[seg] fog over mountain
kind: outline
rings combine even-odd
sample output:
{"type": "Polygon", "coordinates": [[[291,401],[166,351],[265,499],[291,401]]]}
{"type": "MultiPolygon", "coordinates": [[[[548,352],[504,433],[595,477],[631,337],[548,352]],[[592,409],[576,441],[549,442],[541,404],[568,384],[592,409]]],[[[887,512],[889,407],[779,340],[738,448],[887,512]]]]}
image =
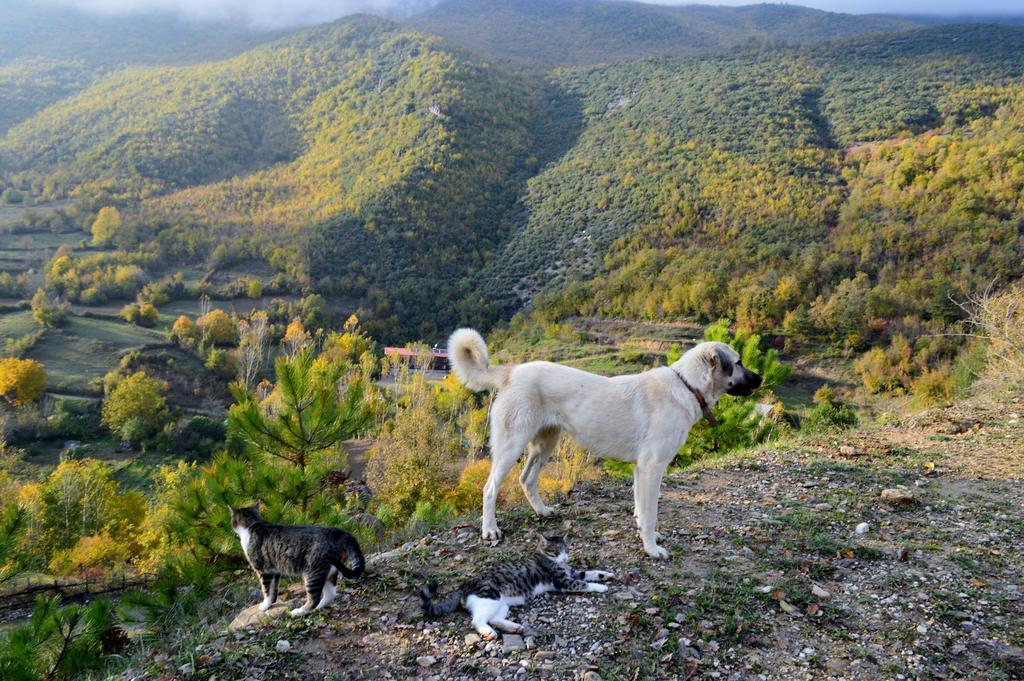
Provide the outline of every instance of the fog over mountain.
{"type": "Polygon", "coordinates": [[[352,14],[367,13],[399,18],[410,16],[436,4],[436,0],[291,0],[284,2],[277,0],[46,0],[47,4],[110,15],[151,12],[169,12],[193,20],[237,20],[256,27],[277,28],[318,24],[352,14]]]}
{"type": "MultiPolygon", "coordinates": [[[[105,14],[121,14],[151,12],[171,12],[190,19],[203,20],[237,20],[253,26],[273,28],[316,24],[356,13],[370,13],[396,17],[408,17],[439,3],[439,0],[291,0],[285,3],[278,0],[44,0],[50,4],[105,14]]],[[[850,13],[943,14],[950,15],[1018,14],[1023,11],[1019,0],[807,0],[796,4],[823,10],[850,13]]],[[[745,0],[718,0],[704,4],[737,6],[753,4],[745,0]]],[[[676,0],[650,0],[655,4],[680,6],[694,3],[676,0]]]]}

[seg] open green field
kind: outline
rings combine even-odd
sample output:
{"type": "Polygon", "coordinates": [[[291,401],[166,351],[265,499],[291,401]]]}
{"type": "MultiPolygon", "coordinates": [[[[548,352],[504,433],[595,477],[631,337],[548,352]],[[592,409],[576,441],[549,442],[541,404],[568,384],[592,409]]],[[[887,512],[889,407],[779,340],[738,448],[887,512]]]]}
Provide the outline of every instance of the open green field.
{"type": "Polygon", "coordinates": [[[27,211],[31,210],[41,214],[45,214],[51,211],[68,207],[72,202],[68,200],[60,200],[31,206],[23,204],[12,204],[10,205],[0,204],[0,227],[2,227],[13,224],[21,220],[27,211]]]}
{"type": "MultiPolygon", "coordinates": [[[[284,300],[290,302],[298,302],[299,296],[269,296],[257,299],[241,298],[229,300],[210,300],[210,309],[219,309],[229,314],[235,314],[239,316],[246,316],[254,310],[265,308],[274,300],[284,300]]],[[[179,315],[185,315],[194,318],[200,314],[201,304],[199,300],[179,300],[168,302],[158,307],[162,318],[172,323],[179,315]]]]}
{"type": "Polygon", "coordinates": [[[22,337],[38,328],[34,322],[31,310],[27,310],[0,315],[0,340],[14,339],[22,337]]]}
{"type": "Polygon", "coordinates": [[[49,389],[54,392],[73,394],[95,394],[99,391],[90,384],[117,366],[123,352],[151,343],[160,342],[165,339],[159,332],[112,321],[70,316],[68,325],[59,329],[47,331],[44,337],[25,355],[43,363],[49,378],[49,389]]]}

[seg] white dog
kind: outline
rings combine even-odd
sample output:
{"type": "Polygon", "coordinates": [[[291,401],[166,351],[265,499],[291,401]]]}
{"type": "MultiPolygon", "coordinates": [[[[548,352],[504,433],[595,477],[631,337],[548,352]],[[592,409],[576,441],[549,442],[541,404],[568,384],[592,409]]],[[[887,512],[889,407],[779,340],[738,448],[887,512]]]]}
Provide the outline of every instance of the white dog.
{"type": "Polygon", "coordinates": [[[724,343],[704,342],[689,350],[676,363],[637,374],[609,378],[554,363],[538,361],[517,365],[489,366],[485,340],[473,329],[459,329],[448,340],[450,362],[461,383],[473,390],[499,389],[490,413],[492,466],[483,494],[482,534],[485,539],[500,539],[495,514],[496,497],[503,481],[525,448],[528,453],[520,481],[529,503],[538,515],[546,516],[553,512],[540,498],[537,485],[540,471],[564,431],[595,455],[634,463],[634,513],[645,551],[654,558],[668,558],[668,552],[657,544],[656,522],[661,477],[685,441],[691,428],[703,415],[714,421],[709,408],[724,394],[749,396],[761,383],[761,377],[742,366],[740,355],[724,343]]]}

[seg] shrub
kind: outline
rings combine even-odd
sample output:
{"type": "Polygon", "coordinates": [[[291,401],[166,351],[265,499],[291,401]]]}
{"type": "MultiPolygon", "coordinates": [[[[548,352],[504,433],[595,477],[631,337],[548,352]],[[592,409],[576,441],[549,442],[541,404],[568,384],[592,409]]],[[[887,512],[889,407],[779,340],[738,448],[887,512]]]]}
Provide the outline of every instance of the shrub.
{"type": "Polygon", "coordinates": [[[31,307],[34,320],[40,325],[46,328],[56,328],[66,323],[68,307],[67,303],[53,298],[43,289],[38,289],[31,300],[31,307]]]}
{"type": "Polygon", "coordinates": [[[803,427],[810,430],[817,430],[833,428],[843,429],[855,427],[858,422],[858,417],[853,409],[839,400],[834,390],[830,386],[826,385],[818,389],[814,394],[812,399],[815,405],[803,423],[803,427]]]}
{"type": "Polygon", "coordinates": [[[154,327],[159,321],[159,314],[155,306],[149,303],[140,304],[132,303],[125,306],[121,312],[121,316],[126,322],[140,326],[147,327],[154,327]]]}
{"type": "Polygon", "coordinates": [[[152,436],[162,428],[168,417],[168,412],[162,384],[140,371],[117,381],[108,394],[102,409],[102,421],[119,437],[125,441],[137,443],[152,436]]]}
{"type": "Polygon", "coordinates": [[[39,400],[45,391],[47,376],[43,365],[36,360],[28,359],[7,358],[0,360],[0,395],[15,405],[22,406],[39,400]]]}
{"type": "Polygon", "coordinates": [[[98,534],[81,537],[72,549],[56,553],[49,563],[50,570],[57,574],[88,574],[92,576],[102,576],[117,572],[122,573],[127,569],[132,556],[128,544],[111,536],[110,531],[105,529],[98,534]]]}
{"type": "Polygon", "coordinates": [[[727,320],[721,320],[705,328],[705,340],[723,342],[728,344],[739,353],[745,366],[763,377],[762,386],[750,397],[723,396],[714,408],[717,424],[712,426],[703,418],[695,424],[675,460],[675,465],[687,465],[710,455],[716,455],[762,442],[775,435],[781,427],[781,403],[777,403],[768,413],[760,413],[758,405],[770,392],[773,387],[788,376],[790,369],[780,363],[774,350],[763,352],[760,348],[760,336],[747,334],[740,330],[735,336],[729,333],[727,320]]]}
{"type": "Polygon", "coordinates": [[[197,325],[206,339],[215,344],[222,345],[233,344],[237,339],[237,330],[234,321],[223,310],[213,309],[198,320],[197,325]]]}
{"type": "Polygon", "coordinates": [[[1024,386],[1024,284],[1019,282],[999,294],[993,294],[990,289],[970,297],[961,306],[967,315],[965,335],[984,344],[987,356],[987,373],[1000,384],[1014,388],[1024,386]]]}
{"type": "MultiPolygon", "coordinates": [[[[45,481],[35,489],[23,489],[22,505],[29,511],[30,518],[26,544],[27,549],[43,564],[51,563],[56,555],[74,548],[82,538],[107,532],[129,551],[133,550],[135,532],[145,513],[145,501],[138,492],[121,493],[109,467],[96,459],[66,459],[59,464],[45,481]]],[[[65,564],[59,558],[55,566],[65,564]]]]}
{"type": "Polygon", "coordinates": [[[389,427],[368,455],[367,481],[378,493],[382,502],[391,507],[402,517],[410,516],[420,502],[427,502],[435,506],[443,502],[446,494],[456,481],[458,462],[462,454],[461,443],[451,424],[440,421],[431,408],[429,391],[421,390],[419,395],[412,396],[410,405],[399,409],[389,427]]]}
{"type": "Polygon", "coordinates": [[[186,315],[181,315],[176,320],[173,325],[170,333],[171,339],[186,347],[192,347],[198,340],[201,332],[197,325],[186,315]]]}
{"type": "Polygon", "coordinates": [[[211,419],[205,416],[196,416],[180,418],[166,424],[161,434],[160,447],[165,450],[181,458],[207,458],[225,443],[226,429],[223,422],[211,419]]]}
{"type": "Polygon", "coordinates": [[[100,428],[100,410],[94,403],[85,401],[68,399],[56,399],[54,406],[54,412],[49,418],[54,436],[64,439],[88,439],[97,435],[100,428]]]}
{"type": "Polygon", "coordinates": [[[911,383],[911,394],[915,403],[920,406],[947,404],[951,400],[953,393],[953,381],[948,368],[933,369],[927,369],[911,383]]]}

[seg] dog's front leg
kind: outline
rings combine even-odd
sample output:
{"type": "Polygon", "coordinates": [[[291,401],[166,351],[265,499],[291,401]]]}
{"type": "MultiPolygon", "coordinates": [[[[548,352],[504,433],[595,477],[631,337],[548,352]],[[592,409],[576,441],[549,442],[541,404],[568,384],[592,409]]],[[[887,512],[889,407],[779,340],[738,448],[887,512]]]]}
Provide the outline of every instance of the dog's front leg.
{"type": "Polygon", "coordinates": [[[482,536],[484,540],[501,540],[502,534],[497,525],[496,516],[496,502],[502,483],[517,459],[521,449],[508,448],[505,452],[498,451],[492,454],[491,468],[488,479],[483,490],[482,529],[482,536]]]}
{"type": "Polygon", "coordinates": [[[641,467],[637,464],[635,479],[637,504],[636,513],[640,522],[640,534],[645,552],[653,558],[666,559],[669,555],[668,551],[658,545],[656,530],[661,479],[666,466],[657,464],[649,467],[641,467]]]}

